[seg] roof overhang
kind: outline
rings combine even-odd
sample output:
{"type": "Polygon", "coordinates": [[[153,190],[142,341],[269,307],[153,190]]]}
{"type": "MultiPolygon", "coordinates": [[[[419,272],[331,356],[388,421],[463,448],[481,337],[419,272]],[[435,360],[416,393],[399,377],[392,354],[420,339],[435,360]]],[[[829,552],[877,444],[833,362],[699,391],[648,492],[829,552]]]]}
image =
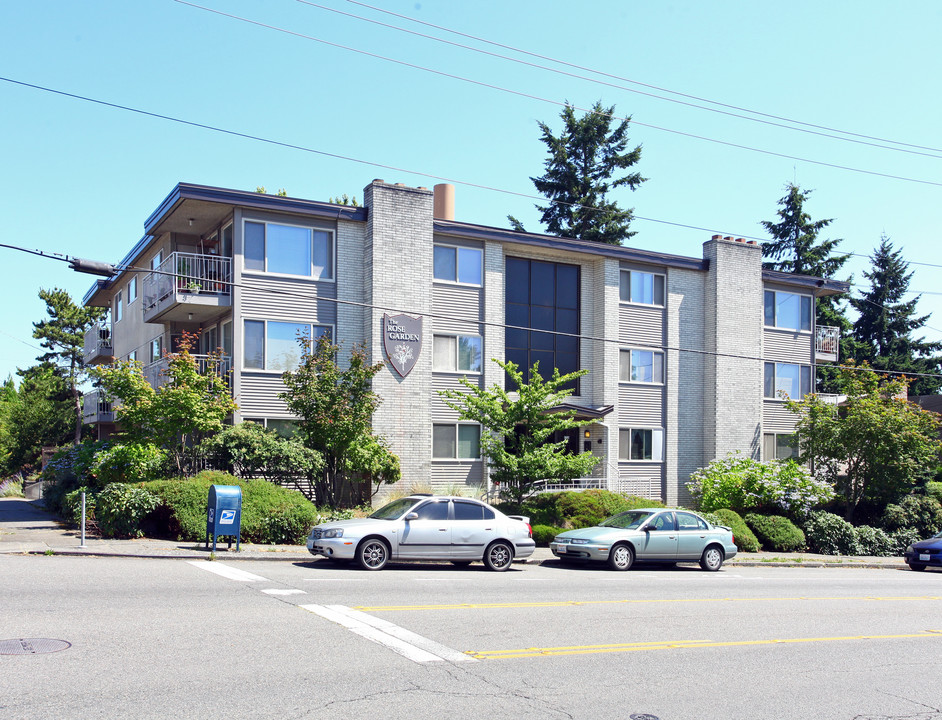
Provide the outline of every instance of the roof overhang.
{"type": "Polygon", "coordinates": [[[770,270],[762,270],[762,281],[795,286],[807,290],[811,290],[816,297],[848,293],[850,289],[849,282],[804,275],[800,275],[770,270]]]}
{"type": "Polygon", "coordinates": [[[583,422],[593,422],[602,419],[613,411],[614,406],[612,405],[593,407],[588,407],[577,405],[570,403],[560,403],[548,411],[551,413],[570,412],[574,413],[573,419],[583,422]]]}

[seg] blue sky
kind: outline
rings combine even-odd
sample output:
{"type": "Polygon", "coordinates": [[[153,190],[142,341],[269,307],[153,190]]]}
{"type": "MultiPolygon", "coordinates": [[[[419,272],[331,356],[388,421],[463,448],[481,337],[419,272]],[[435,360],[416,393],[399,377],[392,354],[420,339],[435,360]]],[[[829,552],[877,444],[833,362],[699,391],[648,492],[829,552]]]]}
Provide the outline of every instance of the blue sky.
{"type": "MultiPolygon", "coordinates": [[[[178,181],[252,190],[259,185],[309,199],[356,194],[374,178],[429,187],[445,177],[456,184],[456,219],[506,228],[506,214],[518,216],[530,231],[541,230],[529,176],[541,174],[545,152],[536,123],[542,120],[559,129],[560,102],[588,108],[597,99],[632,118],[631,140],[644,146],[639,170],[650,179],[637,191],[614,195],[621,204],[635,209],[633,246],[698,257],[710,233],[766,238],[760,220],[773,220],[788,181],[814,191],[807,207],[814,219],[835,218],[825,237],[843,238],[841,250],[868,256],[885,232],[913,265],[912,289],[924,292],[918,308],[925,315],[941,309],[939,229],[942,225],[942,140],[939,130],[942,55],[936,51],[942,6],[934,1],[901,3],[804,1],[788,3],[603,1],[578,4],[548,0],[490,2],[371,0],[377,8],[622,78],[594,75],[423,26],[346,0],[319,0],[325,7],[604,81],[606,85],[476,53],[292,0],[203,0],[202,5],[272,27],[264,27],[170,0],[76,2],[37,0],[5,4],[0,13],[0,77],[349,158],[342,159],[228,135],[0,81],[1,242],[116,263],[143,234],[143,222],[178,181]],[[684,101],[721,110],[707,100],[838,130],[895,141],[885,148],[802,132],[670,102],[633,91],[685,99],[629,80],[704,99],[684,101]]],[[[45,316],[38,288],[61,286],[79,300],[94,280],[60,263],[0,248],[0,376],[31,365],[38,352],[31,325],[45,316]]],[[[867,257],[853,257],[846,267],[861,287],[867,257]]],[[[942,319],[930,317],[925,337],[942,340],[942,319]]]]}

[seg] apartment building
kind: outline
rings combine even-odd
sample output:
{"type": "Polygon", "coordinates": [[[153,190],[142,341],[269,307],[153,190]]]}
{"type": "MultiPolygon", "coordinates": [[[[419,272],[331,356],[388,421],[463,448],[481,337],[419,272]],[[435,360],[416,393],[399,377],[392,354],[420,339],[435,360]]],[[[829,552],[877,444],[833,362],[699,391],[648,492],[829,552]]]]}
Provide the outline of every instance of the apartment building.
{"type": "MultiPolygon", "coordinates": [[[[159,384],[166,353],[175,349],[182,332],[199,332],[199,358],[221,347],[239,408],[233,421],[255,421],[287,433],[294,420],[279,397],[282,373],[298,361],[298,332],[314,339],[327,332],[347,350],[362,343],[371,361],[386,364],[373,383],[383,402],[374,416],[374,430],[386,437],[401,460],[404,482],[440,488],[487,485],[487,469],[479,454],[480,427],[463,421],[442,400],[438,391],[459,388],[462,376],[481,386],[504,383],[504,373],[491,359],[508,359],[525,368],[587,369],[567,402],[581,425],[565,437],[570,452],[590,452],[600,458],[593,475],[578,482],[683,504],[690,472],[734,450],[760,459],[791,454],[795,417],[784,408],[783,395],[799,396],[813,389],[815,363],[837,360],[837,329],[814,326],[814,298],[847,291],[847,283],[762,270],[759,244],[717,235],[705,241],[701,258],[512,231],[454,220],[454,188],[440,184],[433,191],[375,180],[364,189],[363,208],[180,183],[145,222],[145,234],[118,265],[126,270],[91,287],[83,302],[110,309],[109,320],[86,335],[86,362],[139,359],[150,382],[159,384]]],[[[108,400],[91,393],[86,397],[86,419],[106,435],[116,418],[108,400]]]]}

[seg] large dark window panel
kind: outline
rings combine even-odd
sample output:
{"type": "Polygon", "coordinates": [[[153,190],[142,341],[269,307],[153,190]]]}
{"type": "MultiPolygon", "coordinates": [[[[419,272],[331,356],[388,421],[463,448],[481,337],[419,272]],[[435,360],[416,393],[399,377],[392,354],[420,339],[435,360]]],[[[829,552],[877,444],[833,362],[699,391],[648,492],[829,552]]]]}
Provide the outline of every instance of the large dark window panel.
{"type": "MultiPolygon", "coordinates": [[[[518,258],[507,258],[505,268],[505,323],[509,325],[531,330],[508,328],[505,333],[505,358],[517,364],[523,374],[525,383],[530,381],[529,372],[535,362],[539,362],[540,374],[545,378],[551,377],[555,367],[563,374],[580,370],[580,346],[578,336],[580,332],[580,270],[579,266],[518,258]]],[[[573,382],[571,388],[578,394],[579,382],[573,382]]],[[[507,389],[513,389],[508,378],[507,389]]]]}

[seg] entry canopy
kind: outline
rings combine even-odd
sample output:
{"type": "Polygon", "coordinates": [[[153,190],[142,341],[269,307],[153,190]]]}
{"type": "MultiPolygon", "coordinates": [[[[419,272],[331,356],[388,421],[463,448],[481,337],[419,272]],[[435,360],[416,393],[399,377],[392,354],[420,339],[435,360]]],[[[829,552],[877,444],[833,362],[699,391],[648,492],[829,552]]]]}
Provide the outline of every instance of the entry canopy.
{"type": "Polygon", "coordinates": [[[562,403],[552,408],[549,412],[556,413],[573,411],[575,420],[582,421],[593,421],[601,419],[613,411],[614,407],[613,405],[594,407],[588,407],[577,405],[570,403],[562,403]]]}

